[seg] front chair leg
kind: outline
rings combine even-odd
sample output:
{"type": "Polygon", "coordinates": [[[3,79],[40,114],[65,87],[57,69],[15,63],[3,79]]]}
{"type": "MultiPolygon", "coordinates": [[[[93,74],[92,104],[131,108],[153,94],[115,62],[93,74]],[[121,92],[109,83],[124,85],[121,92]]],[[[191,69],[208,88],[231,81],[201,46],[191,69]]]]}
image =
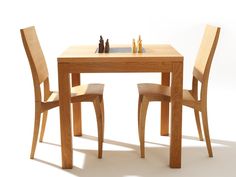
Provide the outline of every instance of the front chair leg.
{"type": "Polygon", "coordinates": [[[99,97],[96,97],[93,102],[96,114],[97,123],[98,133],[98,158],[102,158],[102,153],[103,137],[103,119],[100,100],[99,97]]]}
{"type": "Polygon", "coordinates": [[[141,137],[140,134],[140,109],[141,105],[142,101],[141,103],[142,99],[142,96],[139,96],[138,103],[138,131],[139,139],[141,142],[140,137],[141,137]]]}
{"type": "Polygon", "coordinates": [[[100,105],[102,113],[102,142],[104,142],[104,131],[105,121],[105,117],[104,106],[104,102],[103,98],[101,98],[100,105]]]}
{"type": "Polygon", "coordinates": [[[194,110],[195,118],[198,132],[200,142],[201,141],[203,141],[203,138],[201,126],[199,114],[199,111],[195,109],[194,110]]]}
{"type": "Polygon", "coordinates": [[[39,141],[42,142],[43,140],[45,130],[47,119],[48,111],[44,111],[46,112],[43,112],[42,123],[40,137],[39,141]]]}
{"type": "Polygon", "coordinates": [[[141,158],[144,158],[145,156],[145,147],[144,143],[145,139],[145,126],[146,118],[147,110],[149,102],[150,101],[146,98],[148,97],[142,96],[141,101],[140,108],[139,119],[138,123],[139,121],[139,131],[140,135],[139,133],[140,144],[141,158]]]}
{"type": "Polygon", "coordinates": [[[33,159],[34,157],[35,152],[37,144],[39,130],[40,124],[41,108],[40,110],[41,106],[40,103],[35,103],[35,117],[34,128],[33,137],[31,151],[30,158],[33,159]]]}

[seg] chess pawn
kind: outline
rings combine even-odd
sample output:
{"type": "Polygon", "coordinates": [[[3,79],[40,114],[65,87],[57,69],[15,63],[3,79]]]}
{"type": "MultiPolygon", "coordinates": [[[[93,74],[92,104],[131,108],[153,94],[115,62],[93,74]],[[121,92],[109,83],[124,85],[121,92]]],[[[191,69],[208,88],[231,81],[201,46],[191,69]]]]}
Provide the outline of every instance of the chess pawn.
{"type": "Polygon", "coordinates": [[[137,49],[135,39],[133,39],[132,50],[133,53],[136,53],[137,51],[137,49]]]}
{"type": "Polygon", "coordinates": [[[109,48],[110,50],[109,44],[109,40],[107,38],[105,45],[105,53],[109,53],[109,48]]]}
{"type": "Polygon", "coordinates": [[[100,36],[100,37],[98,49],[98,53],[103,53],[104,51],[104,41],[101,35],[100,36]]]}

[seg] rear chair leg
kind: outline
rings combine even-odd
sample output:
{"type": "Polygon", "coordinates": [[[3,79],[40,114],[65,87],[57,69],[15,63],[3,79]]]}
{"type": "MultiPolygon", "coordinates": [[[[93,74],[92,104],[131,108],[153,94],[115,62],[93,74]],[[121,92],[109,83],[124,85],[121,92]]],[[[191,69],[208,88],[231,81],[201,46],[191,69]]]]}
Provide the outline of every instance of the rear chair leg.
{"type": "Polygon", "coordinates": [[[213,157],[212,149],[211,144],[209,132],[208,123],[207,109],[204,109],[202,112],[202,119],[204,131],[206,143],[208,151],[209,157],[213,157]]]}

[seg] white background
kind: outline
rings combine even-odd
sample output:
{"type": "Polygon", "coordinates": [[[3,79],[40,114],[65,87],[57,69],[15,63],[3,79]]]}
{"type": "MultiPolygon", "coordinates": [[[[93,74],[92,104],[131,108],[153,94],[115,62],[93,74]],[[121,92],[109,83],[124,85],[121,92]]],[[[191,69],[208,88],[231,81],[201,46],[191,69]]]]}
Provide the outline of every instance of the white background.
{"type": "MultiPolygon", "coordinates": [[[[0,48],[1,52],[0,77],[0,108],[1,112],[0,117],[0,176],[66,176],[151,176],[231,176],[235,176],[236,139],[235,120],[236,58],[235,54],[236,48],[236,14],[234,1],[222,0],[200,0],[196,1],[182,0],[175,1],[167,0],[129,0],[104,0],[96,1],[88,0],[84,1],[80,0],[37,1],[29,0],[9,0],[0,2],[0,48]],[[50,143],[40,143],[36,151],[36,161],[29,160],[33,127],[34,103],[33,83],[30,69],[22,43],[19,29],[35,25],[48,66],[52,90],[57,90],[58,86],[57,79],[57,58],[64,49],[73,44],[98,44],[99,35],[110,39],[110,44],[132,44],[132,38],[137,38],[140,33],[144,44],[155,43],[161,44],[166,43],[173,45],[184,57],[184,88],[190,88],[192,69],[206,23],[222,27],[210,74],[209,87],[209,124],[215,157],[211,159],[207,158],[207,152],[204,142],[192,141],[187,138],[183,140],[183,168],[177,171],[168,169],[168,148],[169,142],[168,137],[159,137],[159,106],[157,102],[150,105],[147,117],[147,141],[166,145],[168,147],[159,145],[160,151],[151,142],[146,161],[139,158],[137,130],[137,91],[136,84],[140,82],[159,82],[160,74],[82,74],[82,83],[97,82],[106,83],[104,96],[105,100],[106,120],[105,138],[107,142],[104,146],[104,160],[100,161],[96,159],[96,142],[91,141],[91,136],[96,136],[96,127],[94,111],[92,105],[88,104],[83,105],[84,128],[85,138],[74,138],[74,145],[77,149],[74,153],[75,168],[71,170],[60,170],[60,148],[52,144],[60,144],[59,129],[59,118],[58,109],[50,111],[47,129],[45,135],[45,141],[50,143]],[[112,141],[116,141],[116,146],[112,146],[112,141]],[[118,151],[127,152],[119,155],[118,151]],[[89,147],[91,151],[86,151],[89,147]]],[[[183,108],[183,135],[197,137],[196,127],[194,121],[194,116],[191,110],[183,108]]]]}

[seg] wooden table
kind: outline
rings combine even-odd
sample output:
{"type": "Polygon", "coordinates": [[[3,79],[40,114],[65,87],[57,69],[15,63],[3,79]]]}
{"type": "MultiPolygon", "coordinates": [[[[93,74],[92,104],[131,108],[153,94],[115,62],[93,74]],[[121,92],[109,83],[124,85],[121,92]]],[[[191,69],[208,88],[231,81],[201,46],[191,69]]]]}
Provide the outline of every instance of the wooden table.
{"type": "MultiPolygon", "coordinates": [[[[70,73],[72,73],[72,85],[76,85],[80,84],[80,73],[98,73],[149,72],[162,72],[162,84],[169,85],[170,78],[169,74],[172,73],[171,82],[172,89],[171,92],[171,121],[170,144],[170,160],[169,164],[171,168],[181,168],[181,150],[182,128],[182,108],[183,66],[183,56],[176,51],[171,45],[144,45],[144,53],[141,54],[137,53],[135,54],[131,53],[131,49],[126,51],[127,47],[123,45],[121,46],[115,46],[121,53],[117,52],[118,50],[110,50],[115,52],[107,54],[99,54],[95,52],[97,46],[72,46],[65,50],[58,58],[58,70],[60,109],[61,142],[62,160],[62,168],[69,169],[73,167],[72,133],[71,128],[70,96],[70,73]]],[[[169,119],[168,120],[169,104],[165,102],[162,102],[161,107],[161,135],[168,135],[169,119]]],[[[81,125],[81,107],[80,103],[76,103],[73,107],[74,123],[74,135],[82,136],[81,125]]]]}

